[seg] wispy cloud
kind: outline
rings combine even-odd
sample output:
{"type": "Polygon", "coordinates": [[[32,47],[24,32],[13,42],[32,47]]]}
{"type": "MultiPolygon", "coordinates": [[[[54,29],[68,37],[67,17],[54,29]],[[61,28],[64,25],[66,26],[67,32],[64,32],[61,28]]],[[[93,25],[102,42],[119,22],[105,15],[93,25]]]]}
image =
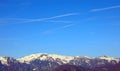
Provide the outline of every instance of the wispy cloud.
{"type": "Polygon", "coordinates": [[[0,26],[5,26],[13,24],[20,24],[24,22],[22,21],[26,21],[31,19],[27,19],[15,18],[0,18],[0,26]]]}
{"type": "Polygon", "coordinates": [[[43,31],[42,34],[47,34],[54,33],[56,31],[60,30],[71,27],[76,24],[67,24],[69,25],[65,25],[51,30],[43,31]]]}
{"type": "Polygon", "coordinates": [[[57,15],[52,17],[44,18],[32,19],[28,19],[22,18],[24,19],[20,18],[2,18],[4,19],[0,18],[0,25],[2,23],[6,23],[4,24],[9,23],[24,23],[37,22],[43,21],[47,22],[45,21],[50,22],[55,22],[68,23],[65,21],[58,21],[54,20],[54,19],[66,17],[71,16],[78,15],[78,13],[66,13],[68,14],[57,15]]]}
{"type": "Polygon", "coordinates": [[[34,22],[41,21],[45,21],[54,19],[66,17],[71,16],[78,15],[78,13],[66,13],[68,14],[64,14],[51,17],[45,18],[34,19],[26,21],[23,22],[34,22]]]}
{"type": "Polygon", "coordinates": [[[46,21],[44,22],[49,22],[60,23],[72,23],[74,21],[68,21],[56,20],[48,20],[50,21],[46,21]]]}
{"type": "Polygon", "coordinates": [[[120,5],[114,5],[116,6],[112,6],[103,8],[99,8],[90,10],[90,12],[96,12],[101,11],[108,10],[116,8],[120,8],[120,5]]]}
{"type": "MultiPolygon", "coordinates": [[[[68,16],[74,16],[74,15],[78,15],[78,13],[67,13],[67,14],[57,15],[52,17],[48,17],[48,18],[39,18],[39,19],[20,19],[20,18],[6,18],[6,19],[5,18],[3,19],[2,18],[0,19],[1,21],[0,23],[9,23],[9,22],[12,22],[12,23],[30,23],[30,22],[40,22],[40,21],[44,21],[44,22],[66,23],[67,25],[65,25],[61,27],[55,28],[51,30],[44,31],[42,32],[43,34],[47,34],[50,33],[60,30],[73,26],[74,24],[70,24],[74,22],[69,21],[54,20],[58,18],[68,17],[68,16]],[[6,21],[7,20],[7,21],[6,21]]],[[[0,39],[0,40],[3,40],[3,39],[0,39]]],[[[5,40],[5,39],[4,40],[5,40]]]]}
{"type": "Polygon", "coordinates": [[[70,27],[76,24],[69,24],[64,26],[63,26],[58,29],[62,29],[70,27]]]}

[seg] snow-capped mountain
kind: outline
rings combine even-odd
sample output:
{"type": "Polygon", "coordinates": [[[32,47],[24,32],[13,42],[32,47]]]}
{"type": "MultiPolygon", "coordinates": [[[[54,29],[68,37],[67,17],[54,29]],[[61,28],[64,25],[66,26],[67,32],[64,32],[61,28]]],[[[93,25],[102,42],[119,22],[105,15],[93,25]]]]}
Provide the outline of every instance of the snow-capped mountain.
{"type": "Polygon", "coordinates": [[[74,57],[70,56],[65,56],[53,54],[49,54],[45,53],[44,54],[40,53],[41,54],[33,54],[28,56],[22,57],[24,58],[19,58],[18,60],[23,63],[24,63],[24,62],[29,64],[30,62],[36,60],[36,59],[44,61],[58,61],[59,63],[59,60],[63,62],[61,63],[69,63],[69,61],[74,59],[74,57]]]}
{"type": "Polygon", "coordinates": [[[6,64],[7,66],[7,58],[5,57],[0,57],[0,60],[2,64],[6,64]]]}
{"type": "Polygon", "coordinates": [[[85,56],[65,56],[53,54],[49,54],[45,53],[44,54],[40,53],[38,54],[34,54],[27,56],[17,59],[19,62],[24,63],[30,64],[30,62],[36,60],[36,59],[42,61],[48,61],[55,62],[59,64],[65,64],[74,63],[72,64],[76,65],[76,62],[80,64],[84,63],[82,62],[89,64],[90,65],[92,61],[93,61],[97,60],[98,64],[113,63],[111,62],[119,63],[120,59],[119,58],[115,58],[106,56],[96,57],[97,58],[92,58],[85,56]]]}
{"type": "Polygon", "coordinates": [[[0,57],[0,71],[54,71],[52,70],[61,65],[67,64],[72,65],[79,66],[89,69],[93,70],[97,68],[95,67],[102,67],[108,65],[108,66],[111,65],[109,66],[113,65],[120,64],[120,58],[114,58],[106,56],[96,57],[97,58],[92,58],[85,56],[65,56],[53,54],[41,53],[37,54],[34,54],[27,56],[17,59],[16,59],[9,57],[0,57]]]}

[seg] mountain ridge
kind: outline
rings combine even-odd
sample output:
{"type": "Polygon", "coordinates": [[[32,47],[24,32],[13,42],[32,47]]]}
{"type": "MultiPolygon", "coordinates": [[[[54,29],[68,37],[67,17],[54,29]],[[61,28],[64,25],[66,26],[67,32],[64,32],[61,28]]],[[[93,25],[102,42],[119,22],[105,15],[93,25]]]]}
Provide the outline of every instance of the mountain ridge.
{"type": "Polygon", "coordinates": [[[51,71],[56,68],[60,66],[61,65],[67,64],[70,65],[74,65],[79,67],[79,66],[86,69],[90,69],[92,70],[96,69],[100,69],[104,67],[109,68],[109,66],[111,67],[115,65],[118,67],[119,67],[120,63],[120,58],[116,58],[105,56],[103,56],[92,58],[85,56],[68,56],[53,54],[40,53],[36,54],[32,54],[21,58],[16,59],[11,57],[0,57],[0,71],[11,71],[12,68],[12,71],[51,71]]]}
{"type": "MultiPolygon", "coordinates": [[[[59,55],[60,54],[36,53],[36,54],[31,54],[32,55],[24,56],[24,57],[18,58],[16,60],[22,63],[26,62],[28,65],[30,61],[35,60],[35,59],[43,60],[44,61],[44,60],[49,60],[49,58],[53,58],[53,60],[58,59],[58,58],[64,61],[67,61],[63,63],[68,63],[70,60],[74,60],[75,58],[88,58],[88,59],[103,59],[103,60],[108,60],[108,61],[111,61],[114,60],[117,61],[117,64],[120,61],[120,58],[113,58],[113,57],[105,56],[105,55],[104,56],[94,57],[94,58],[91,57],[88,57],[88,56],[66,56],[66,55],[59,55]],[[48,58],[48,59],[47,58],[48,58]],[[28,63],[27,62],[28,62],[28,63]]],[[[4,56],[0,56],[0,61],[3,60],[3,62],[6,62],[7,60],[6,59],[7,57],[4,56]]],[[[8,57],[8,58],[15,59],[15,58],[12,57],[8,57]]],[[[5,64],[6,64],[6,63],[5,64]]]]}

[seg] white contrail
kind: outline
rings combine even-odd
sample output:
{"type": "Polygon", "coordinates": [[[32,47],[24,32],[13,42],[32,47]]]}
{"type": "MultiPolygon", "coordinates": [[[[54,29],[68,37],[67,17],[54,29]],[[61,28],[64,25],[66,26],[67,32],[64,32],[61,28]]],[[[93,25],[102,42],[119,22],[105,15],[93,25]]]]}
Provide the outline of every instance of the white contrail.
{"type": "Polygon", "coordinates": [[[64,14],[51,17],[45,18],[31,19],[17,18],[0,18],[0,23],[25,23],[34,22],[47,21],[53,20],[55,21],[50,21],[53,22],[60,22],[67,23],[63,21],[59,21],[54,20],[54,19],[66,17],[71,16],[77,15],[79,13],[66,13],[68,14],[64,14]]]}
{"type": "Polygon", "coordinates": [[[65,25],[61,27],[56,28],[51,30],[44,31],[41,33],[45,34],[49,34],[59,30],[71,27],[72,26],[76,24],[67,24],[69,25],[65,25]]]}
{"type": "Polygon", "coordinates": [[[90,12],[94,12],[107,10],[116,8],[120,8],[120,5],[115,5],[117,6],[112,6],[103,8],[99,8],[90,10],[90,12]]]}
{"type": "Polygon", "coordinates": [[[66,13],[68,14],[59,15],[47,18],[42,18],[29,20],[27,21],[23,21],[26,22],[34,22],[41,21],[45,21],[54,19],[59,18],[70,16],[77,15],[79,13],[66,13]]]}

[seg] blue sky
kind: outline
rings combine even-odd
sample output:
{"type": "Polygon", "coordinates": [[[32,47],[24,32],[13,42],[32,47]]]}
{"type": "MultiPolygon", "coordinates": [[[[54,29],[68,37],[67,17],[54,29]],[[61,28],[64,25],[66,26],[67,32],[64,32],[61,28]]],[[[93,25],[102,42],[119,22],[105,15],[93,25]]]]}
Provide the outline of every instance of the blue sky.
{"type": "Polygon", "coordinates": [[[0,0],[0,56],[11,56],[17,58],[27,55],[35,53],[50,53],[55,54],[77,56],[75,55],[84,56],[95,57],[105,55],[115,57],[120,57],[120,5],[120,1],[118,0],[67,0],[0,0]]]}

